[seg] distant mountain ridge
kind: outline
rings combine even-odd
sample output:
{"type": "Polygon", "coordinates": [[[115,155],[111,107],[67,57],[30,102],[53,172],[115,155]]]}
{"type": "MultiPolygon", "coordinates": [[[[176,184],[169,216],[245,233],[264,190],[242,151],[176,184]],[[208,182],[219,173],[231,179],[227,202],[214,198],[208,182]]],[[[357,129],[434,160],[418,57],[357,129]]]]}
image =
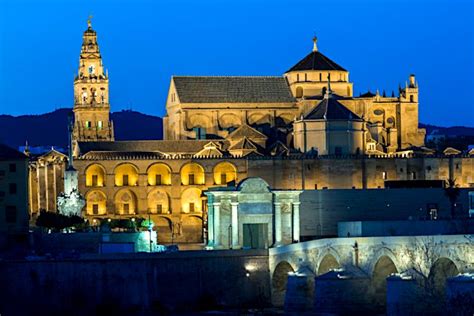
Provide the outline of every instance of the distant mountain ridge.
{"type": "Polygon", "coordinates": [[[419,126],[421,128],[425,128],[426,130],[426,135],[430,135],[434,130],[436,134],[438,134],[443,135],[451,137],[462,136],[474,136],[474,127],[459,126],[445,127],[441,127],[433,125],[420,123],[419,126]]]}
{"type": "MultiPolygon", "coordinates": [[[[73,111],[69,108],[62,108],[52,112],[39,115],[24,115],[20,116],[0,115],[0,142],[15,148],[24,145],[26,140],[32,146],[56,146],[67,148],[68,137],[67,132],[68,115],[73,111]]],[[[162,139],[163,135],[162,118],[129,110],[124,110],[111,113],[111,118],[114,122],[115,140],[143,140],[162,139]]],[[[452,137],[461,136],[474,136],[474,127],[455,126],[453,127],[442,127],[420,123],[420,128],[426,128],[427,136],[437,129],[437,134],[441,134],[452,137]]]]}
{"type": "MultiPolygon", "coordinates": [[[[68,120],[68,115],[72,112],[72,108],[62,108],[52,112],[39,115],[24,115],[20,116],[0,115],[0,142],[14,148],[24,145],[26,140],[32,146],[56,146],[67,148],[68,136],[67,128],[68,120]]],[[[162,124],[162,118],[155,116],[143,114],[139,112],[128,110],[111,113],[111,119],[114,123],[115,137],[116,140],[142,140],[163,139],[162,124]]]]}

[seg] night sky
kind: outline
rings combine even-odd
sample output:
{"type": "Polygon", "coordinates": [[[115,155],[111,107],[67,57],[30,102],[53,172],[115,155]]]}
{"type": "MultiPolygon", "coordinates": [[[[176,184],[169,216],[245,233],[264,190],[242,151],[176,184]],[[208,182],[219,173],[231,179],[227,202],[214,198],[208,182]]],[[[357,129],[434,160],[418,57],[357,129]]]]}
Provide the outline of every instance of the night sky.
{"type": "Polygon", "coordinates": [[[144,113],[162,116],[165,111],[165,101],[171,75],[281,75],[312,50],[311,38],[316,33],[320,51],[350,71],[356,96],[368,89],[386,91],[388,95],[407,80],[410,73],[416,74],[420,89],[420,121],[444,126],[457,125],[474,126],[474,5],[472,0],[394,1],[254,1],[154,1],[84,0],[44,1],[0,0],[0,114],[38,114],[48,112],[60,107],[73,107],[73,78],[76,73],[83,32],[87,27],[87,16],[93,15],[92,26],[97,32],[105,67],[109,69],[112,112],[130,108],[144,113]]]}

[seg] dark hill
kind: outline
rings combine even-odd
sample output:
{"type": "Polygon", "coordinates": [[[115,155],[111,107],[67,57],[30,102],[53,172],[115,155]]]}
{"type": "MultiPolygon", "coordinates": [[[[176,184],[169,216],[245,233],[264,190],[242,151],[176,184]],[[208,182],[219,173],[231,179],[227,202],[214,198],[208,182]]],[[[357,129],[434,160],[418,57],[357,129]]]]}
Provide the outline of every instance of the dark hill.
{"type": "MultiPolygon", "coordinates": [[[[20,116],[0,115],[0,143],[4,143],[15,148],[24,145],[26,140],[32,146],[50,146],[52,145],[67,148],[67,129],[68,115],[73,111],[69,108],[63,108],[52,112],[39,115],[26,115],[20,116]]],[[[154,116],[143,114],[139,112],[127,110],[111,113],[111,118],[114,122],[115,136],[116,140],[139,140],[162,139],[162,118],[154,116]]],[[[474,128],[470,127],[440,127],[432,125],[420,124],[420,127],[427,128],[427,136],[436,129],[438,133],[453,137],[463,136],[464,137],[470,137],[474,136],[474,128]]]]}
{"type": "MultiPolygon", "coordinates": [[[[24,145],[26,140],[32,146],[50,146],[52,145],[66,148],[68,138],[67,131],[68,115],[73,111],[69,108],[63,108],[49,113],[38,115],[26,115],[20,116],[0,115],[0,143],[4,143],[15,148],[24,145]]],[[[115,136],[116,140],[135,140],[162,139],[162,118],[128,110],[112,113],[110,118],[114,121],[115,136]]]]}

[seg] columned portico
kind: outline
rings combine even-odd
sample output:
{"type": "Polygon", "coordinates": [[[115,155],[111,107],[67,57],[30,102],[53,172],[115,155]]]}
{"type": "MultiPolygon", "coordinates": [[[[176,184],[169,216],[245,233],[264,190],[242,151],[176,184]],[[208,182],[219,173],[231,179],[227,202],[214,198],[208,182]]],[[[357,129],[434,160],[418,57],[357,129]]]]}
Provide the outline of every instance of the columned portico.
{"type": "Polygon", "coordinates": [[[293,207],[293,224],[292,222],[293,230],[293,241],[295,242],[299,242],[300,236],[300,212],[299,208],[301,203],[299,202],[294,202],[292,203],[293,207]]]}
{"type": "Polygon", "coordinates": [[[282,228],[281,209],[281,203],[279,202],[274,202],[274,212],[275,218],[274,222],[275,228],[275,242],[274,246],[278,246],[282,244],[282,228]]]}
{"type": "Polygon", "coordinates": [[[214,233],[213,231],[214,239],[214,247],[220,247],[221,243],[220,237],[221,233],[220,226],[220,203],[213,203],[214,227],[214,233]]]}
{"type": "Polygon", "coordinates": [[[239,233],[238,212],[238,207],[239,203],[237,202],[231,202],[231,218],[232,236],[232,240],[231,244],[233,249],[238,249],[240,244],[239,243],[239,233]]]}
{"type": "Polygon", "coordinates": [[[220,187],[212,188],[205,192],[208,197],[209,204],[208,223],[209,239],[208,248],[252,249],[274,247],[292,243],[294,241],[299,241],[299,196],[302,191],[288,190],[275,191],[270,189],[267,183],[262,178],[247,178],[234,187],[220,187]]]}

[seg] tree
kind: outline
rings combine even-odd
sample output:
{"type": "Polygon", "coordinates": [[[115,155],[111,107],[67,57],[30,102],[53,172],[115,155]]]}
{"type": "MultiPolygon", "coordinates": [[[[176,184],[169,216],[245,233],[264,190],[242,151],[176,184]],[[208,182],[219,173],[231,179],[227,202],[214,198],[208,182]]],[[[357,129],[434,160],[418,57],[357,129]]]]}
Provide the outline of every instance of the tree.
{"type": "Polygon", "coordinates": [[[75,215],[69,216],[64,215],[54,212],[42,210],[40,214],[36,220],[36,225],[39,227],[43,227],[49,229],[53,229],[58,231],[67,228],[78,226],[84,224],[84,220],[80,217],[75,215]]]}

